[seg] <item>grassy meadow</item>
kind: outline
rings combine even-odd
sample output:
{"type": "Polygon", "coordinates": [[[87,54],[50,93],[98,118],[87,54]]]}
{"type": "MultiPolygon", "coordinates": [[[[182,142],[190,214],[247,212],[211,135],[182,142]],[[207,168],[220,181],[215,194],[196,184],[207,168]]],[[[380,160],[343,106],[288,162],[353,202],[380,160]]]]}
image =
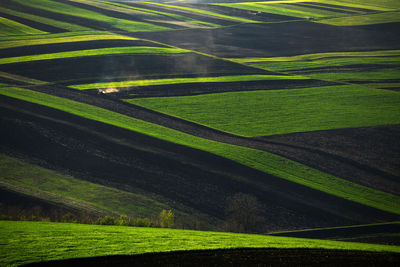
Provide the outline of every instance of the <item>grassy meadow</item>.
{"type": "Polygon", "coordinates": [[[159,252],[206,249],[237,248],[315,248],[349,250],[399,252],[400,248],[396,246],[390,246],[331,241],[255,235],[195,231],[167,229],[143,228],[116,226],[102,226],[62,223],[0,221],[0,235],[2,240],[7,242],[0,247],[0,252],[4,255],[0,261],[1,265],[14,266],[33,262],[73,258],[77,258],[110,255],[128,255],[155,252],[159,252]]]}

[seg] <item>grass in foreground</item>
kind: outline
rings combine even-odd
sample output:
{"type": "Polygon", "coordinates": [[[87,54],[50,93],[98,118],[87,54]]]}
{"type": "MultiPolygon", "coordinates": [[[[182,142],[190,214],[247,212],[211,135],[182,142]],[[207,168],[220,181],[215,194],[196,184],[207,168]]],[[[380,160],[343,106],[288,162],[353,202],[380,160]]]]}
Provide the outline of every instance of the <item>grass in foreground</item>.
{"type": "MultiPolygon", "coordinates": [[[[197,137],[155,124],[150,123],[97,107],[70,100],[25,89],[12,87],[8,87],[0,89],[0,94],[57,109],[73,114],[151,136],[157,138],[209,152],[248,166],[263,172],[328,193],[342,198],[396,214],[400,214],[400,197],[353,183],[314,169],[277,155],[262,151],[213,141],[197,137]]],[[[251,182],[247,180],[240,182],[251,183],[261,189],[265,188],[265,184],[258,182],[251,182]]]]}
{"type": "Polygon", "coordinates": [[[49,201],[89,211],[93,210],[103,212],[117,214],[126,214],[130,216],[141,217],[149,217],[158,215],[164,209],[168,209],[167,206],[149,198],[143,196],[77,179],[71,176],[63,174],[24,162],[18,159],[10,157],[0,153],[0,187],[37,197],[49,201]]]}
{"type": "Polygon", "coordinates": [[[0,251],[1,256],[0,265],[19,265],[34,262],[62,259],[111,255],[128,255],[152,252],[161,252],[183,250],[213,249],[228,248],[316,248],[373,251],[400,252],[400,247],[355,243],[292,238],[257,235],[181,230],[111,226],[85,225],[79,224],[12,221],[0,221],[0,238],[1,242],[0,251]]]}
{"type": "Polygon", "coordinates": [[[363,88],[358,86],[330,86],[301,89],[242,92],[235,92],[179,97],[145,98],[128,99],[127,101],[138,105],[214,128],[220,130],[249,137],[311,131],[355,127],[396,124],[400,123],[400,95],[395,92],[363,88]]]}

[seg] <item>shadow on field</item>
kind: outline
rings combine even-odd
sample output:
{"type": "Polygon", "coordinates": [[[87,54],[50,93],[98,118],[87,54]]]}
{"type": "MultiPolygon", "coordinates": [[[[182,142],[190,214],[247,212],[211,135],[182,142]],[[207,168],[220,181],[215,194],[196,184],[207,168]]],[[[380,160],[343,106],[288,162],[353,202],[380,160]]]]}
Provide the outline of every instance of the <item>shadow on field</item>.
{"type": "Polygon", "coordinates": [[[359,251],[308,249],[230,249],[226,250],[210,250],[184,251],[164,253],[151,253],[129,256],[125,255],[109,256],[90,258],[85,258],[55,261],[36,263],[25,265],[26,266],[75,266],[79,265],[90,266],[399,266],[400,262],[400,254],[394,253],[383,253],[359,251]]]}

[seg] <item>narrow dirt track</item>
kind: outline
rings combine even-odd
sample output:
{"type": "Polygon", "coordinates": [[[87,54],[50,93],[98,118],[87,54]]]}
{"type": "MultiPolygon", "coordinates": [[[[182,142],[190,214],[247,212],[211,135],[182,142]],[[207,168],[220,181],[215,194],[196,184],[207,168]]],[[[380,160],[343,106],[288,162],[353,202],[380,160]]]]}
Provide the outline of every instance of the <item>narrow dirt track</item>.
{"type": "Polygon", "coordinates": [[[235,135],[220,131],[201,125],[128,103],[112,98],[112,96],[93,93],[89,94],[85,92],[75,90],[57,85],[48,85],[31,87],[30,89],[77,101],[107,109],[112,111],[179,131],[195,136],[211,140],[265,151],[280,155],[328,173],[381,190],[395,194],[399,194],[400,190],[400,185],[398,182],[398,176],[386,172],[380,169],[364,164],[363,163],[340,155],[336,153],[332,153],[313,147],[300,146],[297,144],[293,144],[270,140],[267,138],[251,138],[235,135]]]}

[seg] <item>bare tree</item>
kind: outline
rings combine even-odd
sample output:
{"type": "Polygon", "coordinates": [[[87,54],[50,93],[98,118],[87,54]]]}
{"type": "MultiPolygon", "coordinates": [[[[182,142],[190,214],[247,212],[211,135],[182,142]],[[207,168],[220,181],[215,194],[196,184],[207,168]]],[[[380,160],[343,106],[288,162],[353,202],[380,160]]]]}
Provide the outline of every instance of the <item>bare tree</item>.
{"type": "Polygon", "coordinates": [[[228,231],[248,233],[251,232],[258,232],[263,228],[263,224],[264,218],[260,215],[262,214],[262,210],[261,206],[256,197],[247,194],[241,193],[236,194],[227,198],[226,213],[226,220],[225,227],[228,231]]]}

